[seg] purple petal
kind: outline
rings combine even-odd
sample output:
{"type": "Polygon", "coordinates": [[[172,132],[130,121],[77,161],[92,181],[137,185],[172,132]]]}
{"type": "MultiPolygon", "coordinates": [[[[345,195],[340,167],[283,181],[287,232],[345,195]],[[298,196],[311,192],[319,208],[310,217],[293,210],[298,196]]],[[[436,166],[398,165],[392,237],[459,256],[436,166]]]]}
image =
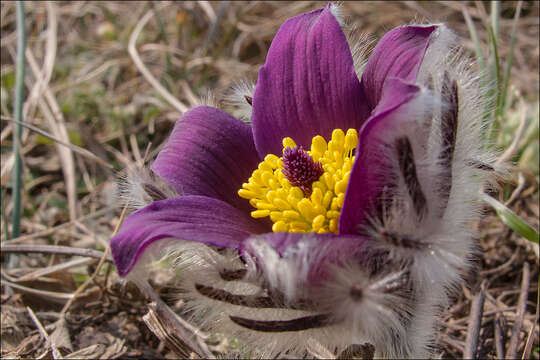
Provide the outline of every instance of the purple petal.
{"type": "Polygon", "coordinates": [[[202,106],[193,109],[184,114],[176,123],[172,132],[166,144],[157,157],[152,167],[153,171],[163,178],[181,195],[203,195],[224,201],[240,209],[248,211],[250,207],[248,202],[238,196],[237,192],[257,167],[259,160],[254,145],[250,126],[220,110],[210,107],[202,106]]]}
{"type": "Polygon", "coordinates": [[[291,137],[299,145],[309,148],[312,138],[318,134],[330,139],[332,130],[337,129],[359,128],[369,114],[354,67],[350,50],[345,36],[335,18],[327,7],[291,18],[283,24],[274,39],[268,53],[265,65],[259,71],[258,82],[254,93],[252,122],[256,148],[261,158],[269,153],[281,155],[283,137],[291,137]]]}
{"type": "Polygon", "coordinates": [[[358,264],[366,264],[369,262],[368,239],[364,237],[352,235],[319,234],[315,233],[306,234],[296,233],[278,232],[276,233],[267,233],[260,235],[249,237],[244,243],[241,249],[242,254],[248,254],[255,257],[258,262],[267,260],[265,257],[266,252],[260,252],[260,240],[270,245],[281,257],[296,260],[298,266],[303,268],[309,263],[308,277],[311,282],[316,282],[326,277],[326,272],[333,265],[345,262],[353,261],[358,264]]]}
{"type": "Polygon", "coordinates": [[[399,79],[389,79],[385,85],[382,98],[378,106],[374,109],[373,114],[360,131],[356,159],[352,169],[344,203],[341,211],[339,229],[340,234],[357,234],[362,231],[362,226],[371,218],[375,218],[384,187],[388,190],[392,188],[394,178],[392,168],[396,155],[392,152],[395,139],[399,136],[417,130],[412,128],[415,115],[407,106],[419,94],[420,88],[414,85],[404,83],[399,79]]]}
{"type": "Polygon", "coordinates": [[[370,109],[375,108],[380,100],[385,81],[392,77],[399,78],[407,82],[414,83],[416,79],[418,72],[431,38],[432,33],[437,29],[437,26],[402,26],[394,29],[388,32],[378,43],[370,57],[362,76],[362,87],[367,99],[370,109]]]}
{"type": "Polygon", "coordinates": [[[238,248],[244,239],[251,235],[268,231],[266,223],[250,218],[249,213],[245,213],[220,200],[201,196],[183,196],[154,202],[144,208],[133,213],[127,217],[122,226],[118,235],[109,240],[115,264],[120,275],[125,276],[132,268],[147,246],[159,239],[168,238],[200,242],[211,245],[238,248]]]}
{"type": "Polygon", "coordinates": [[[362,247],[366,239],[362,237],[353,235],[319,234],[315,233],[305,234],[301,233],[279,232],[273,232],[255,236],[252,238],[262,238],[276,250],[282,256],[286,255],[287,250],[295,249],[297,244],[301,241],[306,241],[312,244],[317,244],[318,247],[329,246],[328,253],[333,253],[334,251],[342,254],[346,251],[345,247],[362,247]]]}

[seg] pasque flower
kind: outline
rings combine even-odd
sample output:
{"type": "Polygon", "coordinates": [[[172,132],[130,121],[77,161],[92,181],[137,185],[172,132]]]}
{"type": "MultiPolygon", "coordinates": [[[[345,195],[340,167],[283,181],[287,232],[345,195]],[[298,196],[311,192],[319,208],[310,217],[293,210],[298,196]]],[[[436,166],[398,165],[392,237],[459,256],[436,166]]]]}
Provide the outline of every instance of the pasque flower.
{"type": "Polygon", "coordinates": [[[254,93],[238,93],[248,110],[249,125],[216,108],[201,105],[187,112],[176,122],[172,134],[150,169],[176,191],[177,197],[167,198],[156,183],[144,180],[138,187],[154,201],[127,217],[118,235],[111,239],[111,249],[119,274],[141,283],[149,254],[167,254],[181,270],[179,283],[194,321],[205,328],[239,337],[243,345],[266,356],[304,353],[309,344],[318,343],[336,354],[366,343],[373,345],[378,356],[399,357],[425,357],[431,354],[437,313],[467,266],[473,245],[470,225],[476,217],[478,187],[493,170],[492,157],[485,153],[480,134],[482,95],[455,45],[455,38],[443,24],[411,25],[393,29],[378,42],[364,66],[354,60],[347,39],[332,5],[291,18],[282,25],[272,43],[264,66],[260,69],[254,93]]]}

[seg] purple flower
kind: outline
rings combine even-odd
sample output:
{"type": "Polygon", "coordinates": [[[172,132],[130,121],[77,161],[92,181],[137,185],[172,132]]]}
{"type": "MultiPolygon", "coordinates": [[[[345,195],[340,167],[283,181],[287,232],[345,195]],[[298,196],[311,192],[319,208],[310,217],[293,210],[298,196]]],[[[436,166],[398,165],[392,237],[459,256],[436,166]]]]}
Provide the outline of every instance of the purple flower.
{"type": "Polygon", "coordinates": [[[201,106],[188,111],[177,121],[170,137],[151,169],[177,193],[176,197],[166,198],[155,183],[142,182],[143,193],[155,201],[131,214],[110,244],[119,275],[137,280],[149,254],[173,254],[183,270],[180,282],[193,309],[206,312],[205,327],[239,336],[246,344],[275,355],[283,350],[301,354],[311,340],[339,353],[352,344],[371,343],[380,356],[424,357],[430,354],[427,346],[433,339],[433,320],[450,287],[458,281],[473,248],[469,223],[474,219],[476,190],[492,167],[479,139],[479,92],[458,53],[450,47],[455,39],[443,25],[408,25],[391,30],[379,41],[363,69],[356,67],[346,36],[331,6],[297,16],[284,22],[272,43],[253,94],[239,94],[251,111],[251,126],[216,108],[201,106]]]}

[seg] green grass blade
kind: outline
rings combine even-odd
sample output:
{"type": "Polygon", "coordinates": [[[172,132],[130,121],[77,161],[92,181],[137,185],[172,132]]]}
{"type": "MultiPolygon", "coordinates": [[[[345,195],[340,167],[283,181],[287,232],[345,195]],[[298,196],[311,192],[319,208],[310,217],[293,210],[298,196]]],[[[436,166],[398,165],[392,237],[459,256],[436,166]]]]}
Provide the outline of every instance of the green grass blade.
{"type": "Polygon", "coordinates": [[[476,58],[478,65],[479,71],[483,72],[486,68],[485,63],[485,59],[481,47],[477,32],[474,24],[469,14],[466,6],[463,6],[462,11],[472,40],[475,48],[475,52],[476,58]]]}
{"type": "Polygon", "coordinates": [[[510,51],[508,55],[508,60],[505,73],[504,83],[501,92],[501,107],[505,107],[506,104],[508,87],[513,61],[515,42],[516,38],[518,21],[520,16],[522,5],[522,1],[520,0],[516,6],[515,15],[513,21],[511,35],[510,51]]]}
{"type": "Polygon", "coordinates": [[[495,75],[496,81],[496,94],[495,94],[497,102],[497,112],[500,113],[500,99],[501,87],[502,79],[501,81],[500,61],[498,53],[498,46],[497,41],[492,30],[488,28],[490,37],[493,54],[493,70],[492,70],[495,75]]]}
{"type": "Polygon", "coordinates": [[[500,7],[500,1],[496,0],[492,0],[491,5],[491,27],[492,27],[495,38],[498,38],[499,30],[500,7]]]}
{"type": "Polygon", "coordinates": [[[486,194],[482,194],[482,199],[494,208],[497,214],[503,222],[520,235],[532,242],[539,244],[539,235],[537,231],[520,218],[510,209],[492,197],[486,194]]]}
{"type": "MultiPolygon", "coordinates": [[[[14,119],[19,122],[23,122],[23,115],[22,111],[24,99],[25,56],[26,36],[25,26],[24,3],[18,0],[16,9],[17,43],[16,66],[15,93],[14,102],[14,119]]],[[[21,201],[22,183],[22,163],[20,155],[20,147],[22,128],[21,124],[15,124],[14,128],[13,151],[15,158],[13,173],[13,192],[12,237],[18,237],[20,233],[21,201]]]]}

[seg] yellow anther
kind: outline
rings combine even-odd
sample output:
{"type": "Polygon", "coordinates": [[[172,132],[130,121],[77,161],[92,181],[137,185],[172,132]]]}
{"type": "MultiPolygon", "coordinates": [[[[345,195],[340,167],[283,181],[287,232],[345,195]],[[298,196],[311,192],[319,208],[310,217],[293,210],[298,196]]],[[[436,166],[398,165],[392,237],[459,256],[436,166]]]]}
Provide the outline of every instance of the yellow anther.
{"type": "Polygon", "coordinates": [[[336,197],[334,197],[331,202],[330,208],[333,210],[334,210],[338,211],[340,208],[338,204],[338,198],[336,197]]]}
{"type": "Polygon", "coordinates": [[[336,143],[336,145],[341,145],[341,147],[344,143],[345,135],[342,129],[334,129],[332,133],[332,142],[336,143]]]}
{"type": "Polygon", "coordinates": [[[333,157],[336,163],[336,166],[340,168],[343,164],[343,154],[339,151],[334,151],[333,153],[333,157]]]}
{"type": "Polygon", "coordinates": [[[283,219],[282,212],[280,211],[271,211],[270,213],[270,217],[271,221],[275,223],[276,222],[283,219]]]}
{"type": "Polygon", "coordinates": [[[320,189],[322,193],[325,193],[327,189],[326,185],[323,183],[325,182],[317,181],[312,184],[312,188],[313,190],[318,189],[320,189]]]}
{"type": "Polygon", "coordinates": [[[333,189],[335,183],[332,174],[329,172],[325,172],[322,177],[328,189],[333,189]]]}
{"type": "Polygon", "coordinates": [[[269,190],[266,194],[266,196],[265,197],[268,202],[273,203],[274,198],[276,198],[276,194],[275,190],[269,190]]]}
{"type": "Polygon", "coordinates": [[[273,199],[273,204],[280,210],[287,210],[291,209],[291,205],[287,202],[277,197],[273,199]]]}
{"type": "Polygon", "coordinates": [[[288,193],[289,192],[284,189],[281,188],[281,189],[276,190],[276,196],[283,200],[287,200],[288,193]]]}
{"type": "Polygon", "coordinates": [[[333,196],[334,198],[334,194],[332,191],[328,190],[325,193],[325,194],[322,201],[322,205],[324,208],[328,208],[331,203],[333,196]]]}
{"type": "Polygon", "coordinates": [[[269,154],[265,156],[264,161],[265,162],[269,164],[272,168],[277,168],[280,160],[276,155],[272,154],[269,154]]]}
{"type": "Polygon", "coordinates": [[[292,220],[297,220],[301,219],[301,218],[300,214],[296,211],[292,210],[287,210],[282,212],[282,216],[287,219],[292,220]]]}
{"type": "Polygon", "coordinates": [[[323,194],[320,188],[315,188],[312,193],[311,196],[311,200],[313,204],[321,204],[322,202],[323,194]]]}
{"type": "Polygon", "coordinates": [[[317,154],[320,156],[324,155],[324,154],[327,149],[327,144],[325,140],[322,136],[319,135],[315,137],[312,140],[311,150],[312,154],[317,154]]]}
{"type": "Polygon", "coordinates": [[[281,185],[278,179],[274,178],[270,178],[268,181],[268,185],[273,189],[280,189],[281,185]]]}
{"type": "Polygon", "coordinates": [[[300,188],[295,186],[290,189],[289,194],[290,195],[298,199],[301,199],[305,196],[300,188]]]}
{"type": "Polygon", "coordinates": [[[273,224],[272,229],[273,232],[287,232],[289,229],[289,225],[287,224],[283,221],[278,221],[273,224]]]}
{"type": "Polygon", "coordinates": [[[326,213],[326,209],[320,204],[314,204],[313,208],[316,215],[321,214],[319,215],[324,215],[326,213]]]}
{"type": "Polygon", "coordinates": [[[350,150],[356,148],[358,144],[358,135],[356,130],[354,129],[348,129],[345,138],[345,148],[346,150],[350,150]]]}
{"type": "MultiPolygon", "coordinates": [[[[332,133],[332,138],[327,142],[322,136],[316,136],[312,139],[311,148],[307,153],[313,160],[322,164],[324,173],[306,189],[291,185],[290,181],[283,172],[283,159],[273,154],[268,154],[238,192],[239,196],[248,200],[255,210],[251,212],[251,216],[255,218],[269,217],[273,223],[272,230],[276,232],[298,232],[337,233],[341,209],[343,205],[352,166],[355,158],[352,154],[358,143],[358,135],[356,130],[348,129],[346,134],[340,129],[335,129],[332,133]]],[[[286,147],[293,148],[297,146],[293,140],[287,137],[282,140],[284,151],[286,147]]]]}
{"type": "Polygon", "coordinates": [[[300,200],[300,198],[295,197],[291,195],[288,195],[287,200],[291,205],[293,208],[297,208],[297,205],[300,200]]]}
{"type": "Polygon", "coordinates": [[[257,202],[256,207],[261,210],[276,210],[276,206],[267,202],[262,201],[258,201],[260,202],[257,202]]]}
{"type": "Polygon", "coordinates": [[[272,173],[268,171],[264,171],[262,175],[261,176],[261,181],[262,181],[264,185],[269,186],[269,180],[273,178],[273,174],[272,173]]]}
{"type": "Polygon", "coordinates": [[[340,212],[335,210],[329,210],[326,215],[329,218],[338,219],[340,214],[340,212]]]}
{"type": "Polygon", "coordinates": [[[251,216],[254,218],[262,218],[270,215],[270,210],[256,210],[251,212],[251,216]]]}
{"type": "Polygon", "coordinates": [[[310,224],[304,222],[294,221],[290,223],[290,227],[292,228],[304,230],[308,230],[310,228],[310,224]]]}
{"type": "Polygon", "coordinates": [[[334,219],[331,219],[329,223],[329,230],[334,233],[337,233],[338,229],[338,221],[334,219]]]}
{"type": "Polygon", "coordinates": [[[239,191],[238,189],[238,195],[243,198],[245,199],[249,199],[254,198],[258,195],[257,194],[249,190],[244,189],[240,189],[239,191]]]}
{"type": "Polygon", "coordinates": [[[339,193],[337,200],[338,206],[340,209],[343,205],[345,197],[345,193],[341,193],[340,195],[339,193]]]}
{"type": "Polygon", "coordinates": [[[312,222],[312,227],[314,231],[319,231],[322,227],[323,226],[326,219],[323,215],[317,215],[312,222]]]}
{"type": "Polygon", "coordinates": [[[264,171],[273,171],[273,169],[269,163],[263,161],[258,165],[258,169],[264,171]]]}
{"type": "Polygon", "coordinates": [[[255,193],[257,193],[261,191],[261,189],[258,184],[252,183],[244,183],[243,182],[242,187],[255,193]]]}
{"type": "Polygon", "coordinates": [[[338,195],[345,192],[347,188],[348,182],[347,182],[343,180],[339,180],[335,185],[334,190],[335,194],[339,194],[338,195]]]}
{"type": "Polygon", "coordinates": [[[305,199],[300,200],[297,205],[298,209],[304,218],[305,218],[310,222],[312,221],[315,216],[315,212],[312,203],[308,199],[304,198],[305,199]]]}
{"type": "Polygon", "coordinates": [[[282,142],[284,150],[286,147],[293,148],[297,146],[295,142],[289,137],[285,137],[282,142]]]}

